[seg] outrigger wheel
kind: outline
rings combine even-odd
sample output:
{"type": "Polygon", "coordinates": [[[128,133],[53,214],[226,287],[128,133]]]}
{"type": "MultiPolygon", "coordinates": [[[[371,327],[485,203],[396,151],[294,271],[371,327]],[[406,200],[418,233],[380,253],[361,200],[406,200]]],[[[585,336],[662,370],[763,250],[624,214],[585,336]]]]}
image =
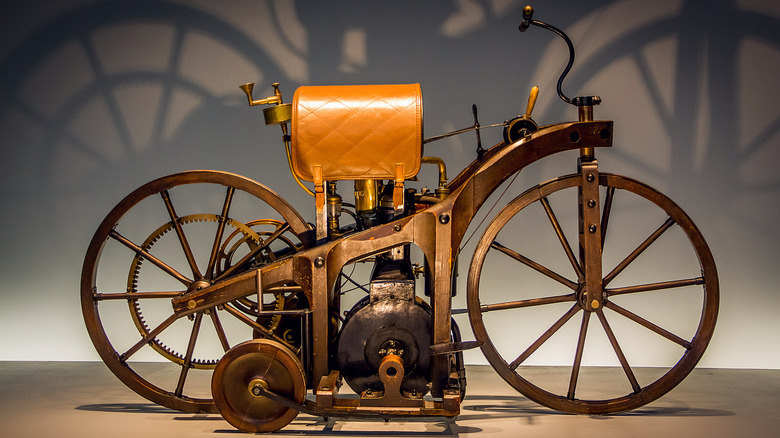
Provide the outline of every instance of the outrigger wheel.
{"type": "Polygon", "coordinates": [[[306,385],[304,371],[298,358],[288,349],[278,342],[262,339],[254,339],[235,346],[226,353],[215,368],[212,378],[212,394],[216,407],[225,420],[238,429],[247,432],[269,432],[277,430],[289,424],[298,414],[297,410],[281,405],[259,394],[258,386],[296,402],[303,403],[306,395],[306,385]]]}

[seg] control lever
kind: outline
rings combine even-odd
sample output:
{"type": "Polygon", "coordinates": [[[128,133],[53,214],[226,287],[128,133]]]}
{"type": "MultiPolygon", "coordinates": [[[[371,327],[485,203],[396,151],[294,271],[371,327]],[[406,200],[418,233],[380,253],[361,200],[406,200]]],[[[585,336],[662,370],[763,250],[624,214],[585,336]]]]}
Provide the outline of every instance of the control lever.
{"type": "Polygon", "coordinates": [[[538,130],[538,126],[531,117],[531,115],[536,103],[539,91],[538,86],[533,86],[530,92],[525,114],[521,116],[518,116],[506,122],[503,136],[506,144],[512,143],[528,136],[532,133],[538,130]]]}
{"type": "Polygon", "coordinates": [[[482,147],[480,131],[480,125],[478,119],[478,112],[476,104],[472,104],[472,110],[474,121],[474,126],[476,134],[477,143],[477,147],[476,151],[478,160],[481,160],[483,156],[485,151],[482,147]]]}

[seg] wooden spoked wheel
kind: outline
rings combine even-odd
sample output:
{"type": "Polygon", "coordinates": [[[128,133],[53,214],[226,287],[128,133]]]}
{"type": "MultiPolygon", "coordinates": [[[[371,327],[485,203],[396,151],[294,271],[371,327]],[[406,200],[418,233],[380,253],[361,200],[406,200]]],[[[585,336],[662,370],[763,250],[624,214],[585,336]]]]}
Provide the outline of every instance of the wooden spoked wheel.
{"type": "Polygon", "coordinates": [[[468,310],[473,331],[489,363],[509,384],[530,399],[556,410],[584,414],[604,414],[634,409],[659,398],[683,380],[700,360],[712,335],[718,311],[718,280],[713,257],[702,235],[692,221],[672,200],[644,184],[618,175],[600,174],[601,223],[596,227],[580,226],[578,199],[583,176],[576,173],[533,187],[510,202],[491,222],[477,246],[468,277],[468,310]],[[600,229],[602,237],[602,305],[591,311],[585,304],[584,258],[568,242],[578,242],[578,233],[600,229]]]}
{"type": "Polygon", "coordinates": [[[257,322],[260,305],[273,308],[278,298],[268,293],[259,304],[257,294],[183,317],[174,312],[171,300],[186,292],[201,289],[272,262],[310,246],[309,227],[296,211],[273,192],[252,180],[231,173],[214,171],[189,171],[160,178],[142,186],[123,199],[105,218],[94,235],[86,254],[81,277],[81,305],[88,333],[100,357],[118,378],[137,393],[155,403],[184,412],[216,412],[211,395],[211,376],[218,361],[231,347],[254,337],[263,336],[285,342],[275,326],[257,322]]]}
{"type": "Polygon", "coordinates": [[[298,414],[297,410],[281,405],[259,394],[256,387],[260,386],[297,403],[303,403],[306,395],[305,375],[301,363],[291,351],[278,342],[261,339],[256,339],[239,344],[226,353],[215,369],[212,380],[212,392],[216,406],[225,420],[238,429],[247,432],[272,432],[289,424],[298,414]]]}

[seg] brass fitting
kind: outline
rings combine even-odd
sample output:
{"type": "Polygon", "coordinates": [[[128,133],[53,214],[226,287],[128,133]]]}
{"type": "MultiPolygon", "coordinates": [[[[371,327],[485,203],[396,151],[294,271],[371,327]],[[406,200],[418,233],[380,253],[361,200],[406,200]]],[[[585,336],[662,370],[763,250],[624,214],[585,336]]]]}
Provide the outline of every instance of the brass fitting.
{"type": "Polygon", "coordinates": [[[428,164],[436,164],[438,167],[439,176],[438,187],[435,191],[436,197],[440,199],[444,199],[450,194],[450,190],[446,187],[447,183],[447,179],[446,166],[443,160],[438,157],[425,156],[421,158],[421,163],[428,164]]]}
{"type": "Polygon", "coordinates": [[[326,200],[327,206],[328,226],[329,234],[332,238],[340,237],[340,228],[339,219],[341,214],[342,198],[336,191],[336,182],[330,182],[327,186],[327,190],[328,192],[326,200]]]}

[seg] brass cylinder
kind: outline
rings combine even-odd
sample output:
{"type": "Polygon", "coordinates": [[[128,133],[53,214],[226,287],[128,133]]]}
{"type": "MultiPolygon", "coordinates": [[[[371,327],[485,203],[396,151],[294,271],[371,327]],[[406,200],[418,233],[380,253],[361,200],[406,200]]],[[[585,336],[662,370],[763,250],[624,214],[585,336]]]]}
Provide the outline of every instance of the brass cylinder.
{"type": "Polygon", "coordinates": [[[364,180],[354,180],[355,194],[355,209],[358,214],[363,213],[375,212],[379,205],[378,188],[378,180],[374,179],[368,179],[364,180]]]}
{"type": "Polygon", "coordinates": [[[263,109],[263,112],[266,125],[281,124],[288,122],[292,119],[292,105],[288,103],[289,104],[282,104],[271,106],[267,108],[263,109]]]}
{"type": "Polygon", "coordinates": [[[328,194],[326,199],[327,205],[328,228],[330,236],[334,238],[340,236],[340,230],[339,219],[341,214],[342,200],[341,196],[336,193],[336,182],[329,182],[327,185],[328,194]]]}
{"type": "MultiPolygon", "coordinates": [[[[583,105],[578,107],[579,122],[590,121],[594,121],[593,105],[583,105]]],[[[580,155],[583,160],[588,161],[592,160],[595,156],[595,152],[593,147],[585,147],[580,149],[580,155]]]]}

